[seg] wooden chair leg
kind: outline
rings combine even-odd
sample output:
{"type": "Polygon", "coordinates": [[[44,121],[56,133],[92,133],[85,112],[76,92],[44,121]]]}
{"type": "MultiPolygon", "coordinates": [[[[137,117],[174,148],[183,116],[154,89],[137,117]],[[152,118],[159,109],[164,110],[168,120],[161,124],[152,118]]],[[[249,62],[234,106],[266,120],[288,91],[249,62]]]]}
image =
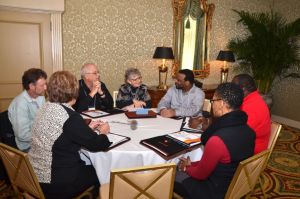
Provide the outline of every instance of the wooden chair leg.
{"type": "Polygon", "coordinates": [[[93,197],[92,193],[91,193],[94,188],[94,186],[91,186],[78,196],[72,199],[80,199],[84,197],[88,197],[90,199],[94,198],[93,197]]]}
{"type": "Polygon", "coordinates": [[[267,198],[262,184],[261,176],[259,176],[259,184],[263,194],[264,199],[266,199],[267,198]]]}
{"type": "Polygon", "coordinates": [[[174,192],[173,193],[173,199],[183,199],[180,195],[174,192]]]}

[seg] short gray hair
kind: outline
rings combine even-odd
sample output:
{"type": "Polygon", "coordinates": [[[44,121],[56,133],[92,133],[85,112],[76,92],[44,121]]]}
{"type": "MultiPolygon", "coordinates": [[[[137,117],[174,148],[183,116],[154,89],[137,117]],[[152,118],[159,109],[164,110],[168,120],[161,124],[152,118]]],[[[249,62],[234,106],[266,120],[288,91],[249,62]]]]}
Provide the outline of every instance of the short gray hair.
{"type": "Polygon", "coordinates": [[[96,66],[97,68],[97,65],[93,63],[86,63],[82,66],[81,71],[81,78],[84,78],[85,74],[88,73],[87,68],[87,66],[92,65],[96,66]]]}
{"type": "Polygon", "coordinates": [[[125,72],[125,84],[129,78],[134,75],[138,75],[141,76],[141,75],[140,71],[136,68],[128,68],[125,72]]]}

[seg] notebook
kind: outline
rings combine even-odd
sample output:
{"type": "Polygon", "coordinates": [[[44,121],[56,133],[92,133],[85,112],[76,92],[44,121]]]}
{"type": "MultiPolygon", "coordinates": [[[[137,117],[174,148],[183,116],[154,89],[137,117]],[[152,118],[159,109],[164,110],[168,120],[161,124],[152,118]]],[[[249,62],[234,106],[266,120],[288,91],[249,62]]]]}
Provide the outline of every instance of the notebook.
{"type": "Polygon", "coordinates": [[[159,155],[165,159],[168,160],[173,158],[188,151],[198,148],[200,146],[201,142],[200,138],[201,134],[194,134],[182,131],[181,131],[173,133],[154,137],[146,139],[140,141],[140,143],[148,148],[152,149],[154,151],[159,155]]]}
{"type": "Polygon", "coordinates": [[[102,117],[108,115],[109,115],[109,113],[99,110],[92,110],[88,111],[85,111],[80,114],[82,114],[88,117],[93,118],[97,118],[102,117]]]}
{"type": "Polygon", "coordinates": [[[150,110],[149,109],[147,114],[137,114],[136,111],[133,111],[125,112],[125,114],[129,119],[133,119],[146,118],[156,118],[157,116],[157,115],[154,111],[150,110]]]}
{"type": "Polygon", "coordinates": [[[112,143],[106,151],[107,151],[126,142],[130,140],[130,138],[126,136],[121,135],[113,133],[109,133],[108,135],[107,133],[107,136],[110,142],[112,142],[112,143]]]}

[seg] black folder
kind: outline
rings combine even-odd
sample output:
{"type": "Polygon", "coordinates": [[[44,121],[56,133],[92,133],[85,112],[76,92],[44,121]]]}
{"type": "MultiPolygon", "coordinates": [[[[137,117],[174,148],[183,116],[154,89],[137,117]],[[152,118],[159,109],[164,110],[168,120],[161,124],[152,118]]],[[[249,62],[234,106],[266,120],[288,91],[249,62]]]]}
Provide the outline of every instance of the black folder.
{"type": "Polygon", "coordinates": [[[120,145],[131,140],[130,137],[125,136],[113,133],[110,133],[106,136],[108,136],[109,140],[111,143],[111,144],[107,150],[104,151],[107,151],[120,145]]]}
{"type": "Polygon", "coordinates": [[[147,114],[136,114],[136,111],[129,112],[125,112],[125,115],[130,119],[134,119],[149,118],[156,118],[157,116],[157,115],[154,111],[150,110],[149,110],[147,114]]]}
{"type": "Polygon", "coordinates": [[[164,135],[146,139],[140,141],[140,145],[141,144],[151,149],[161,156],[163,158],[167,160],[171,159],[182,154],[197,148],[200,146],[200,143],[195,145],[186,144],[186,143],[176,139],[172,137],[167,134],[168,135],[164,135]]]}

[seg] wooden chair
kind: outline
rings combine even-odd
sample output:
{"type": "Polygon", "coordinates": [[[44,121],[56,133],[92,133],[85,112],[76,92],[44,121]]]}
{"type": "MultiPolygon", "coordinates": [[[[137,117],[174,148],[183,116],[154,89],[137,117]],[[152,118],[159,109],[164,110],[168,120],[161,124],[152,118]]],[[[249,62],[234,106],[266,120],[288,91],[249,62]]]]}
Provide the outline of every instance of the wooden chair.
{"type": "Polygon", "coordinates": [[[119,91],[113,91],[113,107],[116,107],[116,103],[117,97],[119,91]]]}
{"type": "Polygon", "coordinates": [[[238,199],[248,194],[253,190],[260,175],[264,169],[265,164],[270,153],[270,150],[266,150],[249,158],[239,163],[239,165],[236,171],[232,180],[225,196],[225,199],[238,199]]]}
{"type": "Polygon", "coordinates": [[[211,116],[211,103],[209,99],[204,99],[204,101],[202,109],[202,115],[206,118],[212,117],[211,116]]]}
{"type": "MultiPolygon", "coordinates": [[[[31,165],[27,154],[2,143],[0,143],[0,154],[12,186],[19,198],[26,198],[30,199],[34,198],[43,199],[45,198],[37,178],[31,165]]],[[[90,187],[77,197],[74,199],[79,199],[87,196],[92,199],[91,189],[92,191],[94,187],[90,187]]]]}
{"type": "MultiPolygon", "coordinates": [[[[271,155],[275,146],[277,140],[279,136],[279,134],[282,128],[282,125],[276,122],[272,121],[271,124],[271,129],[269,141],[268,145],[268,149],[270,152],[265,163],[263,170],[266,168],[269,161],[271,155]]],[[[261,178],[261,175],[258,180],[259,180],[259,184],[263,194],[264,198],[266,198],[266,195],[263,186],[261,178]]]]}
{"type": "Polygon", "coordinates": [[[209,114],[211,111],[211,103],[209,99],[205,99],[204,101],[202,110],[205,111],[207,111],[209,114]]]}
{"type": "Polygon", "coordinates": [[[269,151],[270,149],[270,153],[269,155],[265,166],[266,166],[272,153],[275,146],[277,140],[279,136],[279,134],[282,128],[282,125],[276,122],[272,121],[271,124],[271,129],[269,141],[268,146],[269,151]]]}
{"type": "Polygon", "coordinates": [[[124,169],[120,169],[111,171],[110,183],[108,184],[101,185],[100,190],[100,199],[122,199],[143,198],[145,199],[150,198],[171,199],[172,197],[174,182],[176,167],[176,163],[169,163],[165,164],[124,169]]]}

